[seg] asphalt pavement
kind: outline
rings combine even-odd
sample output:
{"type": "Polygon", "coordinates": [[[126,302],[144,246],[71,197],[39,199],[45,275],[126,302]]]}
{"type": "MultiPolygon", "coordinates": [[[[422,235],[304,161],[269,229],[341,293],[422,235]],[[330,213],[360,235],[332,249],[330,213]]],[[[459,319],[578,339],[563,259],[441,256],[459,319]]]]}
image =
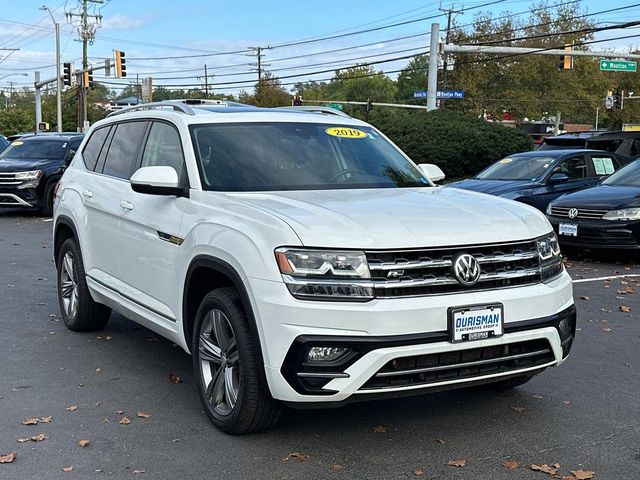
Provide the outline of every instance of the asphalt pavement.
{"type": "Polygon", "coordinates": [[[606,255],[574,254],[566,263],[575,281],[575,296],[579,314],[577,338],[570,358],[560,368],[551,368],[520,388],[500,394],[487,389],[457,390],[407,399],[355,404],[337,410],[287,411],[281,423],[269,432],[237,437],[222,434],[209,423],[200,405],[188,355],[168,341],[115,313],[104,332],[76,333],[67,330],[60,319],[56,295],[50,220],[22,213],[0,212],[0,327],[0,456],[16,451],[14,462],[0,464],[0,479],[142,478],[159,479],[395,479],[542,480],[554,477],[529,466],[545,464],[559,475],[570,475],[570,471],[591,471],[598,480],[640,480],[640,292],[636,292],[640,278],[640,256],[622,252],[606,255]],[[520,466],[511,470],[501,463],[510,460],[520,466]],[[37,425],[24,425],[23,420],[36,418],[37,425]],[[179,384],[169,380],[170,373],[180,378],[179,384]],[[461,467],[447,465],[456,460],[461,467]]]}

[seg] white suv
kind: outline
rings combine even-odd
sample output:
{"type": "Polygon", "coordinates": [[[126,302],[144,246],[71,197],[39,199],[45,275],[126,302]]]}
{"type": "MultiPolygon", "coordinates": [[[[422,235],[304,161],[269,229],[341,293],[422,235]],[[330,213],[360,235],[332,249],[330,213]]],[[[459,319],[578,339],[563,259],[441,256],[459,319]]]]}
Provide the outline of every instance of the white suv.
{"type": "Polygon", "coordinates": [[[299,111],[172,101],[125,110],[93,125],[56,191],[54,234],[60,308],[67,327],[80,331],[103,329],[113,309],[171,340],[192,354],[196,380],[205,410],[214,424],[225,432],[242,433],[267,428],[278,420],[283,406],[319,406],[489,383],[505,388],[522,384],[547,367],[558,365],[567,357],[574,337],[576,317],[570,276],[564,270],[556,238],[545,216],[532,207],[487,195],[433,185],[443,175],[434,165],[417,166],[376,128],[338,112],[299,111]]]}

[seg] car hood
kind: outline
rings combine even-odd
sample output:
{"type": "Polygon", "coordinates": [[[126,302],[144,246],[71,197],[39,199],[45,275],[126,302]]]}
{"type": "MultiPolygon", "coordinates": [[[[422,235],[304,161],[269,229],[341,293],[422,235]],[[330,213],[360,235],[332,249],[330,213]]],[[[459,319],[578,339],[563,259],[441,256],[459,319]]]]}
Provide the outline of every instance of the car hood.
{"type": "Polygon", "coordinates": [[[585,208],[607,210],[628,207],[635,207],[640,206],[640,187],[604,185],[597,186],[565,195],[555,200],[551,205],[556,206],[570,208],[585,208]]]}
{"type": "Polygon", "coordinates": [[[517,191],[533,186],[532,182],[528,180],[493,180],[470,179],[452,183],[446,186],[479,192],[500,196],[501,195],[517,191]]]}
{"type": "Polygon", "coordinates": [[[428,188],[361,189],[256,193],[231,193],[236,200],[272,214],[290,225],[305,246],[355,248],[410,248],[506,242],[529,239],[548,233],[551,229],[546,217],[534,208],[511,201],[476,193],[447,188],[434,187],[428,188]]]}
{"type": "Polygon", "coordinates": [[[0,158],[0,172],[8,172],[25,171],[41,169],[45,168],[57,163],[62,163],[62,160],[38,159],[10,158],[0,158]]]}

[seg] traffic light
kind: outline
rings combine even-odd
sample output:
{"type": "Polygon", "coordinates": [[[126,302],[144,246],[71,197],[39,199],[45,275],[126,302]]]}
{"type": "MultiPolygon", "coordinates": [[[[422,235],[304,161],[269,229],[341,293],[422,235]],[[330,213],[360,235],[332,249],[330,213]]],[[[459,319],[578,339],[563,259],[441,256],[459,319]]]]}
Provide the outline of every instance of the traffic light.
{"type": "MultiPolygon", "coordinates": [[[[571,55],[566,55],[561,58],[561,59],[558,66],[560,70],[569,70],[573,69],[574,66],[573,61],[573,56],[571,55]]],[[[573,49],[573,45],[570,45],[566,44],[564,48],[565,52],[571,53],[573,49]]]]}
{"type": "Polygon", "coordinates": [[[69,86],[71,86],[72,82],[72,77],[73,73],[72,68],[72,64],[70,63],[64,63],[63,66],[63,84],[69,86]]]}
{"type": "Polygon", "coordinates": [[[115,52],[115,58],[116,78],[122,78],[127,76],[126,71],[126,65],[125,52],[117,50],[115,52]]]}
{"type": "Polygon", "coordinates": [[[303,104],[302,99],[300,95],[295,95],[292,102],[293,106],[302,106],[303,104]]]}
{"type": "Polygon", "coordinates": [[[617,90],[613,95],[613,107],[615,108],[622,109],[623,93],[619,90],[617,90]]]}
{"type": "Polygon", "coordinates": [[[86,89],[93,89],[94,85],[93,78],[93,73],[92,71],[88,71],[83,73],[83,87],[86,89]]]}

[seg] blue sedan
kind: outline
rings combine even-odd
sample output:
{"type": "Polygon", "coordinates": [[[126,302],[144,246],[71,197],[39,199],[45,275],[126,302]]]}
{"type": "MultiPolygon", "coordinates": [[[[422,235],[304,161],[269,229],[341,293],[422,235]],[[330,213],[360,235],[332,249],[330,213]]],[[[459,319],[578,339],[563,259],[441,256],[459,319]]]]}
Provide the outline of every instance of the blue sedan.
{"type": "Polygon", "coordinates": [[[513,154],[493,164],[474,177],[447,185],[451,187],[481,192],[515,200],[531,205],[544,212],[551,201],[563,195],[597,185],[602,178],[612,174],[624,165],[623,161],[614,154],[604,151],[579,149],[573,150],[562,149],[538,151],[513,154]]]}

